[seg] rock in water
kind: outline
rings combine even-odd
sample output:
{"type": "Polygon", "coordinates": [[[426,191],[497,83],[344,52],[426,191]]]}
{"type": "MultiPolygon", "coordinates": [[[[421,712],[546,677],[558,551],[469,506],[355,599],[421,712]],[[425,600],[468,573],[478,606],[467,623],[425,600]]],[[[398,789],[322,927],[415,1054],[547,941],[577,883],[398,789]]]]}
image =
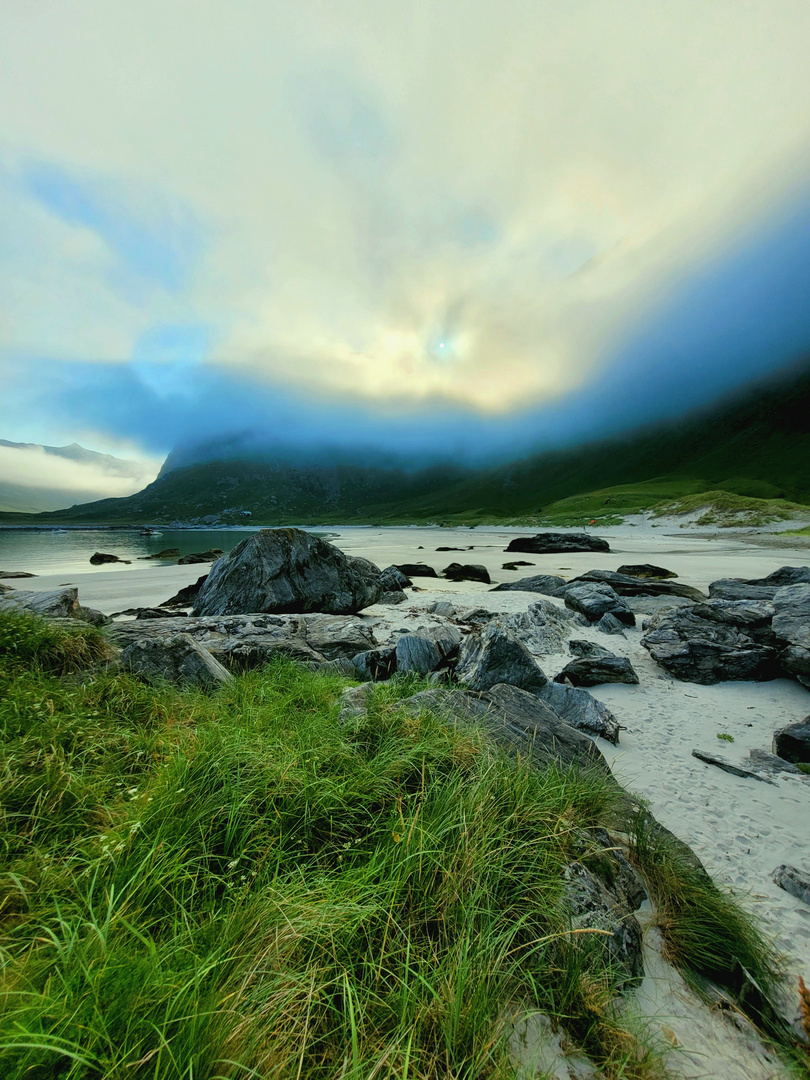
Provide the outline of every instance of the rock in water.
{"type": "Polygon", "coordinates": [[[532,537],[521,537],[513,539],[506,548],[506,552],[553,553],[588,551],[609,552],[610,548],[608,542],[601,538],[582,533],[564,533],[547,532],[537,534],[532,537]]]}
{"type": "Polygon", "coordinates": [[[215,563],[196,596],[194,606],[194,615],[215,615],[266,612],[323,612],[333,614],[352,614],[377,602],[381,594],[380,569],[367,559],[348,556],[322,539],[297,528],[263,530],[248,537],[215,563]]]}
{"type": "Polygon", "coordinates": [[[90,563],[94,565],[101,565],[111,563],[122,563],[129,564],[131,560],[122,559],[118,556],[113,554],[99,552],[95,552],[89,559],[90,563]]]}

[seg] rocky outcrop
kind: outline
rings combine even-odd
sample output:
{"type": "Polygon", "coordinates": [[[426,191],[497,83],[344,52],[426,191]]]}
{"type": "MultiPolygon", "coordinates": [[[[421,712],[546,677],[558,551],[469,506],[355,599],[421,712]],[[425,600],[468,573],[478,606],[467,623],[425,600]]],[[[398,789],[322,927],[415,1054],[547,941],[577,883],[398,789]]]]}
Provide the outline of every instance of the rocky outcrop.
{"type": "Polygon", "coordinates": [[[423,676],[439,668],[443,659],[442,654],[436,644],[425,637],[415,634],[404,634],[398,638],[395,648],[396,668],[397,672],[408,673],[415,673],[423,676]]]}
{"type": "Polygon", "coordinates": [[[491,622],[479,634],[469,635],[461,645],[456,673],[458,680],[472,690],[485,691],[497,684],[506,684],[529,691],[539,690],[548,680],[524,644],[511,632],[491,622]]]}
{"type": "Polygon", "coordinates": [[[554,603],[548,600],[539,600],[529,605],[526,612],[500,615],[495,618],[496,623],[516,636],[536,655],[541,656],[562,651],[572,624],[576,616],[569,610],[557,607],[554,603]]]}
{"type": "Polygon", "coordinates": [[[639,684],[638,676],[627,658],[615,656],[579,658],[572,661],[554,677],[554,681],[560,683],[569,682],[576,687],[587,687],[607,683],[616,683],[639,684]]]}
{"type": "Polygon", "coordinates": [[[755,585],[749,584],[739,579],[720,579],[709,584],[709,596],[713,599],[717,599],[737,601],[742,600],[772,600],[778,587],[773,585],[755,585]]]}
{"type": "Polygon", "coordinates": [[[571,639],[568,643],[568,650],[571,655],[578,658],[603,659],[611,658],[615,655],[609,650],[598,644],[587,640],[579,639],[571,639]]]}
{"type": "Polygon", "coordinates": [[[397,662],[396,649],[392,647],[382,647],[361,652],[351,658],[357,677],[366,681],[383,681],[391,678],[397,669],[397,662]]]}
{"type": "Polygon", "coordinates": [[[608,542],[601,538],[582,533],[543,532],[531,537],[521,537],[513,539],[506,548],[506,552],[553,553],[577,552],[584,551],[609,552],[610,548],[608,542]]]}
{"type": "Polygon", "coordinates": [[[565,579],[556,575],[535,575],[530,577],[520,579],[516,581],[500,584],[490,591],[521,591],[534,592],[553,596],[558,590],[566,585],[565,579]]]}
{"type": "Polygon", "coordinates": [[[44,617],[76,618],[79,610],[78,591],[77,587],[64,587],[56,590],[36,591],[9,589],[0,596],[0,610],[22,609],[44,617]]]}
{"type": "Polygon", "coordinates": [[[635,577],[643,579],[663,579],[676,578],[678,575],[674,572],[652,564],[625,564],[618,567],[616,573],[622,575],[635,577]]]}
{"type": "Polygon", "coordinates": [[[486,584],[490,584],[491,579],[485,566],[480,564],[462,564],[454,562],[448,565],[442,572],[443,576],[449,580],[458,582],[461,581],[476,581],[486,584]]]}
{"type": "Polygon", "coordinates": [[[693,587],[677,582],[656,580],[648,577],[628,575],[618,572],[595,569],[570,580],[566,589],[578,583],[591,582],[608,584],[619,596],[635,597],[650,596],[675,596],[687,598],[696,601],[706,600],[705,594],[693,587]]]}
{"type": "Polygon", "coordinates": [[[773,754],[791,763],[810,763],[810,715],[801,721],[781,728],[774,732],[772,743],[773,754]]]}
{"type": "Polygon", "coordinates": [[[376,602],[381,596],[380,570],[368,560],[349,556],[316,536],[297,529],[273,529],[252,534],[214,564],[194,600],[194,614],[198,616],[263,612],[283,613],[297,612],[354,613],[376,602]]]}
{"type": "Polygon", "coordinates": [[[589,622],[596,622],[606,614],[610,614],[624,626],[635,626],[635,616],[627,605],[617,594],[610,585],[599,583],[586,583],[579,585],[570,585],[565,589],[564,601],[567,607],[582,614],[589,622]]]}
{"type": "Polygon", "coordinates": [[[144,681],[154,685],[165,683],[211,691],[224,683],[232,681],[233,677],[213,656],[210,652],[188,635],[182,633],[173,636],[138,640],[126,646],[121,655],[121,666],[144,681]]]}
{"type": "Polygon", "coordinates": [[[19,571],[0,571],[0,579],[20,579],[37,577],[38,576],[32,573],[19,571]]]}
{"type": "Polygon", "coordinates": [[[689,608],[665,609],[648,621],[641,643],[655,660],[677,678],[706,685],[727,680],[751,680],[760,681],[774,678],[778,672],[777,650],[771,646],[759,643],[751,634],[728,622],[729,607],[722,602],[722,607],[716,607],[716,600],[689,608]]]}

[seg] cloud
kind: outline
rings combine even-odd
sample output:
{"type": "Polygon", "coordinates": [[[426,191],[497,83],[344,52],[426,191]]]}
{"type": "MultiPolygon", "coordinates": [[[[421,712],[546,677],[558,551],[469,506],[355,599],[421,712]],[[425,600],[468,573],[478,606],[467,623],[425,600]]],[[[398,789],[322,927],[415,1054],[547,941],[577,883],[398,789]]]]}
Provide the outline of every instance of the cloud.
{"type": "MultiPolygon", "coordinates": [[[[704,391],[726,385],[733,372],[732,298],[746,296],[747,327],[785,307],[720,267],[733,241],[797,198],[807,174],[810,10],[803,0],[777,0],[766,6],[714,0],[677,0],[675,4],[469,0],[346,0],[342,3],[199,0],[190,21],[186,5],[161,0],[114,6],[102,0],[30,6],[13,0],[4,10],[0,47],[0,172],[10,246],[1,270],[11,286],[0,295],[6,365],[48,375],[50,386],[15,390],[5,423],[15,419],[24,400],[44,424],[51,404],[70,400],[77,419],[166,449],[196,423],[223,432],[241,420],[274,428],[282,403],[297,402],[288,419],[323,416],[321,402],[332,401],[335,431],[349,415],[360,431],[420,431],[431,444],[442,441],[431,429],[444,414],[452,445],[478,431],[569,430],[578,394],[580,418],[597,412],[588,395],[661,371],[664,352],[687,366],[704,391]],[[684,283],[704,273],[721,282],[711,304],[683,296],[684,283]]],[[[805,330],[793,321],[790,342],[765,335],[740,367],[747,375],[786,360],[805,330]]]]}

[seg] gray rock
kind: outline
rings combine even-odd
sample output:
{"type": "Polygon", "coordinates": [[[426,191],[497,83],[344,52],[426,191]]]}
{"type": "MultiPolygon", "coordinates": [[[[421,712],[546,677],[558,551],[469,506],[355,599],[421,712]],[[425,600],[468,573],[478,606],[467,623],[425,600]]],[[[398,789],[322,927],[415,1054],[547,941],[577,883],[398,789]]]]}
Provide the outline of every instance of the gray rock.
{"type": "Polygon", "coordinates": [[[338,723],[343,724],[350,720],[355,719],[367,713],[373,688],[367,683],[359,686],[345,688],[340,695],[339,706],[338,723]]]}
{"type": "Polygon", "coordinates": [[[810,715],[802,720],[776,730],[773,735],[772,748],[775,755],[791,763],[810,763],[810,715]]]}
{"type": "Polygon", "coordinates": [[[528,606],[528,611],[498,616],[494,621],[500,626],[514,634],[537,656],[541,656],[562,651],[569,631],[575,617],[569,610],[558,607],[549,600],[539,600],[528,606]]]}
{"type": "Polygon", "coordinates": [[[506,547],[507,552],[553,553],[588,551],[609,552],[610,548],[608,542],[601,538],[583,533],[544,532],[531,537],[514,538],[506,547]]]}
{"type": "Polygon", "coordinates": [[[456,613],[456,609],[454,605],[448,601],[436,601],[427,608],[428,612],[438,615],[445,618],[452,618],[456,613]]]}
{"type": "Polygon", "coordinates": [[[121,655],[121,665],[144,681],[154,685],[168,682],[178,686],[193,687],[209,691],[224,683],[232,681],[233,677],[214,657],[210,652],[185,633],[165,638],[136,640],[126,646],[121,655]]]}
{"type": "Polygon", "coordinates": [[[457,655],[463,636],[459,628],[452,624],[446,623],[441,625],[419,626],[416,633],[432,642],[438,647],[443,659],[453,658],[457,655]]]}
{"type": "Polygon", "coordinates": [[[810,905],[810,875],[803,873],[795,867],[786,864],[782,864],[775,869],[772,874],[772,879],[776,885],[786,891],[806,904],[810,905]]]}
{"type": "Polygon", "coordinates": [[[590,582],[609,584],[617,595],[628,597],[656,596],[681,597],[697,601],[706,600],[706,595],[695,588],[678,582],[659,580],[633,576],[611,571],[594,569],[571,580],[568,585],[590,582]]]}
{"type": "Polygon", "coordinates": [[[749,579],[744,583],[751,585],[769,586],[774,585],[778,587],[802,583],[810,583],[810,566],[796,567],[784,566],[761,579],[749,579]]]}
{"type": "Polygon", "coordinates": [[[760,681],[774,678],[778,673],[775,648],[759,643],[736,627],[714,617],[713,602],[688,608],[665,609],[647,622],[641,643],[655,660],[679,679],[706,685],[728,680],[747,680],[760,681]]]}
{"type": "Polygon", "coordinates": [[[130,560],[123,559],[116,555],[107,553],[95,552],[89,559],[90,563],[94,565],[99,565],[117,563],[130,564],[130,560]]]}
{"type": "Polygon", "coordinates": [[[383,681],[388,679],[395,673],[397,664],[395,648],[387,647],[381,647],[359,653],[352,658],[352,662],[359,678],[369,681],[383,681]]]}
{"type": "Polygon", "coordinates": [[[566,606],[582,614],[591,622],[595,622],[608,612],[625,626],[635,626],[635,616],[628,606],[609,585],[600,583],[586,583],[581,585],[567,586],[564,599],[566,606]]]}
{"type": "Polygon", "coordinates": [[[163,607],[183,607],[190,606],[199,592],[208,575],[206,574],[200,577],[193,583],[181,589],[174,595],[159,606],[163,607]]]}
{"type": "Polygon", "coordinates": [[[354,613],[376,602],[381,594],[379,569],[368,560],[347,556],[336,547],[313,535],[297,529],[263,530],[248,537],[215,563],[194,600],[194,615],[209,615],[266,612],[299,612],[354,613]]]}
{"type": "Polygon", "coordinates": [[[414,564],[398,564],[395,568],[408,578],[417,577],[425,577],[438,578],[439,575],[435,569],[425,564],[419,563],[414,564]]]}
{"type": "Polygon", "coordinates": [[[709,584],[709,594],[712,599],[735,600],[772,600],[778,586],[754,585],[748,584],[740,579],[720,579],[709,584]]]}
{"type": "Polygon", "coordinates": [[[573,639],[568,642],[569,653],[573,656],[581,658],[598,659],[606,659],[614,657],[614,654],[602,646],[590,641],[579,639],[573,639]]]}
{"type": "Polygon", "coordinates": [[[405,634],[397,640],[395,650],[397,672],[424,675],[437,669],[443,663],[443,657],[437,645],[425,637],[415,634],[405,634]]]}
{"type": "Polygon", "coordinates": [[[768,626],[771,622],[775,609],[773,604],[766,600],[731,600],[717,599],[707,603],[695,604],[691,610],[692,614],[700,618],[743,629],[747,632],[768,626]]]}
{"type": "Polygon", "coordinates": [[[636,919],[616,894],[609,891],[603,882],[578,861],[564,868],[564,903],[574,929],[606,931],[598,934],[587,935],[589,948],[599,953],[606,953],[618,985],[623,989],[639,985],[644,973],[641,929],[636,919]]]}
{"type": "MultiPolygon", "coordinates": [[[[552,595],[566,584],[565,579],[556,575],[537,575],[523,578],[513,582],[502,583],[490,591],[519,591],[534,592],[548,595],[552,595]]],[[[507,564],[504,568],[510,568],[507,564]]]]}
{"type": "Polygon", "coordinates": [[[154,560],[158,560],[172,558],[180,558],[181,553],[179,548],[168,548],[156,553],[144,556],[138,557],[139,561],[154,560]]]}
{"type": "Polygon", "coordinates": [[[5,579],[13,579],[32,578],[36,576],[35,574],[26,572],[16,571],[0,571],[0,578],[5,579]]]}
{"type": "Polygon", "coordinates": [[[810,650],[810,584],[802,583],[778,588],[774,594],[773,601],[775,611],[772,622],[772,628],[776,636],[791,645],[810,650]]]}
{"type": "Polygon", "coordinates": [[[408,598],[406,594],[403,590],[393,590],[382,593],[377,603],[382,605],[395,606],[400,604],[406,602],[408,598]]]}
{"type": "Polygon", "coordinates": [[[583,689],[549,681],[537,694],[538,698],[551,708],[560,719],[573,728],[604,739],[615,745],[619,742],[620,726],[610,709],[583,689]]]}
{"type": "Polygon", "coordinates": [[[14,589],[4,593],[0,599],[0,611],[20,609],[45,617],[77,618],[80,608],[78,597],[78,587],[63,587],[56,590],[40,591],[18,590],[14,589]]]}
{"type": "Polygon", "coordinates": [[[209,562],[214,562],[223,555],[222,549],[210,549],[203,552],[191,553],[178,559],[178,565],[195,564],[209,562]]]}
{"type": "Polygon", "coordinates": [[[502,569],[507,570],[514,571],[523,566],[528,566],[535,565],[534,563],[523,560],[516,560],[502,564],[502,569]]]}
{"type": "Polygon", "coordinates": [[[763,776],[752,770],[736,765],[717,755],[702,751],[694,748],[691,753],[693,757],[705,763],[713,765],[726,772],[737,777],[753,779],[768,783],[774,783],[768,780],[763,776]]]}
{"type": "Polygon", "coordinates": [[[511,632],[492,622],[478,634],[470,634],[461,645],[456,673],[457,679],[472,690],[485,691],[497,684],[506,684],[530,691],[537,690],[546,684],[547,679],[524,644],[511,632]]]}
{"type": "Polygon", "coordinates": [[[462,564],[454,562],[445,567],[442,573],[447,580],[456,581],[475,581],[490,585],[491,581],[488,571],[485,566],[481,564],[462,564]]]}
{"type": "Polygon", "coordinates": [[[675,572],[650,564],[628,564],[619,566],[616,572],[622,575],[648,579],[670,579],[678,576],[675,572]]]}
{"type": "Polygon", "coordinates": [[[105,626],[111,623],[111,618],[100,611],[79,604],[73,613],[72,617],[97,627],[105,626]]]}
{"type": "Polygon", "coordinates": [[[810,778],[795,765],[777,756],[759,748],[753,748],[748,752],[748,757],[756,771],[763,772],[771,775],[784,774],[806,779],[810,782],[810,778]]]}
{"type": "Polygon", "coordinates": [[[457,615],[457,621],[463,625],[478,626],[486,623],[496,618],[496,613],[490,611],[481,607],[476,607],[465,611],[457,615]]]}
{"type": "Polygon", "coordinates": [[[402,704],[411,713],[427,708],[452,722],[465,721],[480,725],[502,746],[541,767],[550,763],[594,768],[610,783],[615,784],[609,766],[595,744],[590,738],[566,724],[552,709],[535,695],[513,686],[497,685],[485,692],[477,693],[461,689],[432,689],[413,696],[402,704]]]}
{"type": "Polygon", "coordinates": [[[584,687],[599,685],[605,683],[617,683],[638,684],[639,680],[629,660],[625,657],[609,656],[598,658],[581,658],[573,660],[560,672],[555,676],[554,681],[559,683],[570,682],[573,686],[584,687]]]}
{"type": "Polygon", "coordinates": [[[606,634],[617,636],[626,637],[622,623],[611,613],[606,613],[594,624],[596,629],[606,634]]]}
{"type": "Polygon", "coordinates": [[[351,660],[357,653],[376,647],[377,643],[371,627],[355,616],[339,616],[321,613],[313,613],[304,616],[306,642],[313,649],[321,653],[329,660],[341,658],[351,660]]]}
{"type": "Polygon", "coordinates": [[[810,690],[810,650],[796,646],[790,646],[779,655],[779,661],[784,672],[795,679],[810,690]]]}
{"type": "Polygon", "coordinates": [[[380,578],[381,587],[384,592],[402,590],[411,585],[412,581],[394,565],[390,565],[381,571],[380,578]]]}

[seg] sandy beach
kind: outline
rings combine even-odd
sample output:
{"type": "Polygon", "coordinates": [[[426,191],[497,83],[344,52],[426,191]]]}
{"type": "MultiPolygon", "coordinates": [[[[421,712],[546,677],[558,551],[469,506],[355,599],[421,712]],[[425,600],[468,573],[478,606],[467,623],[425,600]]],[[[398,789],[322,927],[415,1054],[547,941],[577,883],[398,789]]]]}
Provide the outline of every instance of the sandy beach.
{"type": "MultiPolygon", "coordinates": [[[[613,711],[623,728],[618,746],[597,740],[620,783],[647,799],[657,819],[693,848],[717,882],[759,917],[766,932],[777,944],[794,987],[799,975],[810,976],[810,907],[774,885],[770,874],[782,862],[810,874],[810,778],[778,774],[771,783],[733,776],[691,756],[695,747],[745,765],[749,749],[770,750],[773,730],[810,714],[810,693],[796,682],[782,679],[764,683],[728,682],[710,687],[680,682],[656,664],[640,645],[643,611],[654,611],[661,601],[632,601],[639,623],[623,637],[608,637],[589,627],[576,627],[573,636],[592,639],[629,658],[639,675],[640,685],[601,685],[590,691],[613,711]]],[[[807,551],[769,534],[764,545],[730,534],[708,538],[685,530],[627,526],[600,531],[611,544],[610,554],[506,555],[506,543],[526,529],[336,528],[330,540],[349,554],[366,556],[382,568],[393,563],[422,561],[440,571],[451,562],[485,564],[494,582],[513,581],[524,575],[555,573],[568,579],[593,568],[614,570],[624,563],[651,562],[677,572],[678,580],[705,590],[710,582],[723,577],[759,578],[784,565],[801,566],[808,562],[807,551]],[[518,557],[532,564],[517,571],[502,570],[502,564],[518,557]],[[439,552],[439,546],[463,549],[439,552]]],[[[131,607],[157,605],[207,571],[205,565],[155,567],[99,574],[51,575],[13,584],[45,590],[66,583],[78,586],[81,602],[109,614],[131,607]]],[[[409,594],[408,602],[395,607],[374,606],[363,613],[382,643],[393,630],[412,630],[436,620],[426,609],[437,600],[449,600],[459,608],[481,606],[495,612],[524,612],[538,594],[517,591],[495,592],[480,583],[414,578],[419,590],[409,594]]],[[[683,1075],[720,1075],[708,1062],[727,1050],[703,1050],[684,1065],[683,1075]],[[695,1063],[706,1052],[705,1070],[697,1070],[695,1063]]],[[[551,678],[571,659],[567,653],[537,657],[546,675],[551,678]]],[[[781,1075],[764,1059],[761,1071],[723,1072],[728,1077],[781,1075]]],[[[651,1008],[670,1015],[675,1009],[653,993],[651,1008]]],[[[682,1021],[697,1040],[695,1017],[682,1021]]]]}

